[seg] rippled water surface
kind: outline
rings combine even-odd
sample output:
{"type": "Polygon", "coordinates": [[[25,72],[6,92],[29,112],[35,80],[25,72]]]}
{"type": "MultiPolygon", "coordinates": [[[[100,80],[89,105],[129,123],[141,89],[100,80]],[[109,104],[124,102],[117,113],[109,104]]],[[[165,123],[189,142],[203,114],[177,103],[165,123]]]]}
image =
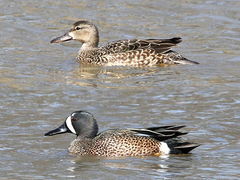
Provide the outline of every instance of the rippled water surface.
{"type": "Polygon", "coordinates": [[[70,0],[66,1],[34,0],[16,1],[0,0],[0,25],[0,98],[0,125],[1,129],[0,134],[0,179],[140,179],[239,179],[240,160],[240,128],[239,124],[240,116],[240,55],[239,51],[240,43],[240,2],[236,0],[206,0],[132,1],[84,1],[70,0]],[[145,127],[157,125],[178,124],[184,124],[188,126],[184,129],[191,132],[186,136],[188,140],[202,144],[189,155],[181,156],[134,158],[111,159],[83,158],[70,155],[66,149],[75,136],[68,134],[50,137],[43,137],[44,133],[60,125],[71,112],[82,109],[93,113],[98,121],[101,130],[119,127],[145,127]],[[141,68],[82,66],[76,63],[74,58],[80,45],[74,41],[62,44],[49,44],[51,39],[67,31],[70,25],[80,18],[90,19],[99,27],[101,40],[101,44],[118,39],[135,38],[168,38],[178,36],[183,37],[183,42],[174,49],[180,52],[190,59],[200,62],[200,65],[141,68]]]}

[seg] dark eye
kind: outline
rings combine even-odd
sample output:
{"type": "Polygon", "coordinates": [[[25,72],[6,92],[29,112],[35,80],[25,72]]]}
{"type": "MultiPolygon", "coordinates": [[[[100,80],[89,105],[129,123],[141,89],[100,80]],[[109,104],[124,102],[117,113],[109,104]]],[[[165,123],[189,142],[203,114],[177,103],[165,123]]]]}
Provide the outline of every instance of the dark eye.
{"type": "Polygon", "coordinates": [[[79,30],[83,28],[80,27],[76,27],[75,30],[79,30]]]}
{"type": "Polygon", "coordinates": [[[72,122],[73,121],[77,121],[77,119],[73,117],[71,117],[72,122]]]}

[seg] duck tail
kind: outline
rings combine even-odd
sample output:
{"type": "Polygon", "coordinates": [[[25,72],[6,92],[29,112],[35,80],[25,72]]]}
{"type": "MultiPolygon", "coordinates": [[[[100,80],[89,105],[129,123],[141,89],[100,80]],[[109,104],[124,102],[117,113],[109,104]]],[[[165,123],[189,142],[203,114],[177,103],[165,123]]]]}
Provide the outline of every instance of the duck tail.
{"type": "Polygon", "coordinates": [[[172,60],[174,64],[199,64],[198,62],[190,60],[184,57],[178,53],[174,51],[170,50],[164,53],[167,54],[168,58],[172,60]]]}
{"type": "Polygon", "coordinates": [[[177,60],[176,63],[179,64],[192,64],[190,65],[197,64],[201,64],[195,61],[190,60],[186,58],[182,57],[182,58],[177,60]]]}
{"type": "Polygon", "coordinates": [[[200,146],[200,144],[188,142],[183,142],[178,139],[174,139],[176,140],[172,140],[166,141],[167,144],[170,149],[170,153],[173,154],[186,154],[188,153],[199,146],[200,146]]]}

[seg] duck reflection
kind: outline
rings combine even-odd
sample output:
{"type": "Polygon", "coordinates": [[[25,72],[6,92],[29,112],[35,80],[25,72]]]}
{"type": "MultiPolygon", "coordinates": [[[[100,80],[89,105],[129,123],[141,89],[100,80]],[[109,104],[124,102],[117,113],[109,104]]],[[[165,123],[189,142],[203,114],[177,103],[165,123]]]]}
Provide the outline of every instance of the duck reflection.
{"type": "Polygon", "coordinates": [[[101,172],[102,175],[110,171],[115,175],[123,175],[123,176],[136,174],[134,173],[139,172],[146,172],[145,178],[148,178],[150,173],[153,176],[157,176],[158,178],[163,177],[175,178],[179,172],[181,174],[184,176],[184,169],[188,169],[195,165],[194,160],[191,154],[186,155],[175,155],[155,157],[141,157],[143,158],[136,157],[114,158],[108,158],[108,159],[100,157],[78,157],[71,160],[72,166],[66,169],[74,174],[87,173],[96,173],[96,169],[101,172]]]}
{"type": "Polygon", "coordinates": [[[152,67],[145,68],[123,67],[104,67],[95,65],[87,64],[80,64],[79,67],[75,67],[68,75],[68,83],[71,84],[85,87],[86,86],[97,87],[114,88],[134,88],[139,87],[139,85],[147,86],[151,84],[157,80],[153,77],[157,77],[158,81],[160,75],[163,81],[168,79],[167,76],[173,73],[172,70],[167,67],[166,68],[152,67]],[[127,83],[127,87],[126,86],[127,83]]]}

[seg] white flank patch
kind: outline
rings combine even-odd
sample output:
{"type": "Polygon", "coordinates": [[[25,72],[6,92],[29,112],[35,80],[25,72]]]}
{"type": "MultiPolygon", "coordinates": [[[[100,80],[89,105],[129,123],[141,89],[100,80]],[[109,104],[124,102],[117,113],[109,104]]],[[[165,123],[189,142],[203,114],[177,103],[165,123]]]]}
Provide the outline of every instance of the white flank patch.
{"type": "Polygon", "coordinates": [[[76,132],[74,128],[73,127],[71,119],[71,116],[69,116],[66,120],[66,124],[68,129],[73,133],[76,134],[76,132]]]}
{"type": "Polygon", "coordinates": [[[160,151],[161,152],[165,154],[169,154],[170,153],[170,149],[167,144],[168,143],[162,142],[160,142],[160,149],[159,147],[160,151]]]}

